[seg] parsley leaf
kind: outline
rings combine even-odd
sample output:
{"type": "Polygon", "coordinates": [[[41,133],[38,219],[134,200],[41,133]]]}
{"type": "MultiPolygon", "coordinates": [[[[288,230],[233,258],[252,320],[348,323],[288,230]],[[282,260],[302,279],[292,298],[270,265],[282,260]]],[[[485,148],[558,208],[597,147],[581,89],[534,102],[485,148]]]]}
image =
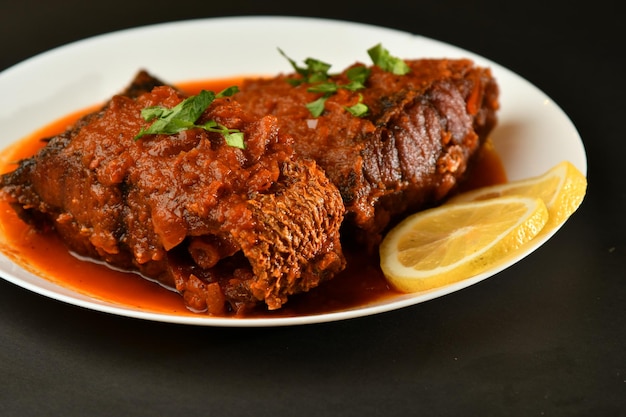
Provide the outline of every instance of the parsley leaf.
{"type": "Polygon", "coordinates": [[[385,71],[390,72],[396,75],[404,75],[411,71],[406,63],[402,59],[392,56],[387,49],[386,49],[379,43],[367,51],[374,64],[378,66],[385,71]]]}
{"type": "Polygon", "coordinates": [[[368,106],[362,103],[363,98],[361,94],[359,94],[359,102],[356,104],[352,106],[345,107],[345,109],[353,115],[357,117],[361,117],[365,116],[368,112],[369,110],[368,106]]]}
{"type": "Polygon", "coordinates": [[[314,117],[318,117],[323,113],[326,101],[328,97],[327,95],[321,97],[314,101],[307,103],[306,106],[307,108],[313,116],[314,117]]]}
{"type": "MultiPolygon", "coordinates": [[[[306,83],[314,84],[307,88],[307,92],[320,93],[324,94],[319,98],[306,104],[307,108],[314,117],[319,117],[324,111],[326,100],[340,89],[345,89],[351,91],[355,91],[365,88],[365,83],[371,71],[365,66],[356,66],[347,70],[346,73],[349,83],[340,85],[335,82],[328,80],[332,77],[329,72],[331,65],[319,60],[312,58],[308,58],[304,61],[307,67],[300,67],[294,60],[290,58],[278,47],[279,52],[288,60],[297,74],[302,76],[298,79],[291,78],[286,81],[295,86],[306,83]]],[[[366,114],[368,110],[367,106],[359,101],[358,110],[350,111],[351,107],[346,107],[353,115],[360,117],[366,114]]]]}
{"type": "Polygon", "coordinates": [[[365,84],[370,74],[370,69],[364,66],[359,65],[351,68],[346,71],[346,76],[351,82],[348,84],[341,87],[353,91],[365,88],[365,84]]]}
{"type": "MultiPolygon", "coordinates": [[[[279,47],[279,52],[287,59],[297,74],[302,76],[298,79],[288,78],[288,82],[295,86],[305,83],[313,84],[306,91],[324,94],[319,98],[305,105],[314,117],[318,117],[323,113],[326,100],[340,89],[355,91],[365,88],[365,84],[371,72],[370,68],[360,65],[349,68],[346,72],[346,76],[350,82],[346,84],[340,85],[332,81],[329,72],[331,65],[317,59],[307,58],[304,62],[307,67],[301,67],[292,59],[287,56],[279,47]]],[[[405,75],[411,71],[405,61],[392,55],[379,43],[367,51],[374,64],[378,66],[385,71],[398,75],[405,75]]],[[[344,108],[356,117],[363,117],[368,113],[369,109],[362,101],[361,95],[358,104],[344,108]]]]}
{"type": "Polygon", "coordinates": [[[230,129],[212,120],[202,125],[196,126],[208,131],[220,133],[224,138],[227,144],[227,145],[238,148],[243,149],[245,148],[244,139],[244,133],[236,129],[230,129]]]}
{"type": "Polygon", "coordinates": [[[315,85],[314,85],[308,88],[307,91],[317,93],[322,93],[331,95],[332,94],[336,93],[339,87],[336,83],[329,82],[326,82],[315,85]]]}
{"type": "Polygon", "coordinates": [[[295,71],[297,73],[303,77],[300,79],[290,79],[289,82],[293,85],[298,85],[304,83],[312,83],[326,81],[329,77],[328,72],[331,66],[331,65],[319,60],[312,58],[305,59],[306,67],[300,67],[294,60],[290,58],[279,48],[278,49],[279,53],[288,60],[295,71]]]}
{"type": "Polygon", "coordinates": [[[225,89],[217,94],[211,91],[203,90],[197,95],[188,97],[173,108],[168,108],[161,106],[156,106],[145,108],[140,112],[146,122],[154,121],[149,127],[141,129],[134,139],[137,140],[141,138],[145,135],[158,134],[172,135],[181,131],[196,128],[201,128],[208,131],[220,133],[224,138],[227,144],[231,146],[243,149],[245,147],[243,139],[243,133],[235,129],[230,129],[214,121],[210,121],[201,125],[195,124],[203,113],[216,98],[226,97],[231,96],[238,91],[238,87],[234,86],[225,89]]]}

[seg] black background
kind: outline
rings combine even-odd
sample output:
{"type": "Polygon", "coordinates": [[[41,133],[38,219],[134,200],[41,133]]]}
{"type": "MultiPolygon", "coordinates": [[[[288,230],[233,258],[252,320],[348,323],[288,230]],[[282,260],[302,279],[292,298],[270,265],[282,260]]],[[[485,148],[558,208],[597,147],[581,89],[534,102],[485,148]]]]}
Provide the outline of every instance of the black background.
{"type": "Polygon", "coordinates": [[[248,15],[285,15],[323,17],[387,26],[448,42],[489,58],[524,77],[544,91],[572,118],[587,148],[589,189],[583,205],[555,237],[531,256],[493,278],[446,297],[390,313],[340,322],[296,327],[249,329],[191,327],[135,320],[90,311],[41,297],[4,281],[0,281],[0,415],[5,416],[238,416],[243,415],[426,416],[626,416],[626,189],[623,178],[626,132],[625,79],[623,14],[617,12],[617,2],[485,1],[468,2],[387,0],[376,2],[325,1],[280,3],[245,0],[211,1],[14,1],[0,0],[0,71],[40,52],[83,38],[135,26],[191,18],[248,15]]]}

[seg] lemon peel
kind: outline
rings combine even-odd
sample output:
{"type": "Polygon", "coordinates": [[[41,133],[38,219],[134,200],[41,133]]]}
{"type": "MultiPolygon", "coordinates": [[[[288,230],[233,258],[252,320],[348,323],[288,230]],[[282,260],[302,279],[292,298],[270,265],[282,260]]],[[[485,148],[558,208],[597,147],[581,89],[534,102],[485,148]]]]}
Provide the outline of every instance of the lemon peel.
{"type": "Polygon", "coordinates": [[[452,204],[447,204],[411,215],[391,230],[385,237],[380,247],[381,268],[388,281],[400,291],[409,292],[423,291],[455,282],[483,272],[535,237],[545,225],[549,217],[545,203],[539,198],[515,196],[497,198],[452,204]]]}
{"type": "Polygon", "coordinates": [[[548,209],[550,217],[548,222],[544,229],[543,233],[550,232],[561,225],[575,212],[582,202],[586,193],[587,183],[586,177],[570,161],[562,161],[541,175],[521,180],[495,185],[480,188],[460,194],[450,199],[448,203],[474,201],[503,196],[520,195],[542,198],[548,209]]]}
{"type": "Polygon", "coordinates": [[[536,237],[547,234],[559,227],[578,209],[586,194],[587,180],[584,174],[568,161],[562,161],[541,175],[521,180],[481,188],[455,196],[441,206],[411,215],[391,230],[384,238],[379,249],[381,268],[388,281],[399,290],[406,292],[424,291],[459,281],[481,273],[493,267],[536,237]]]}

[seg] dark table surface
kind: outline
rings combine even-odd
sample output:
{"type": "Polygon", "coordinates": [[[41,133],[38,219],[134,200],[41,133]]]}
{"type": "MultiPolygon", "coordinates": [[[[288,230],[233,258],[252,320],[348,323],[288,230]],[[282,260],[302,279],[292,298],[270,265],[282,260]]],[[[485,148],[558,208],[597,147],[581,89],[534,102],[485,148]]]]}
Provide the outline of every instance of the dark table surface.
{"type": "Polygon", "coordinates": [[[555,3],[550,1],[477,2],[387,0],[373,3],[340,1],[292,2],[287,5],[237,0],[221,2],[191,1],[10,1],[0,1],[0,71],[41,52],[83,38],[140,25],[193,18],[244,15],[290,15],[332,18],[390,27],[445,41],[486,57],[514,71],[544,91],[570,116],[582,136],[587,151],[589,189],[584,203],[558,234],[531,256],[483,283],[438,299],[385,314],[325,324],[271,328],[215,328],[156,323],[95,312],[49,299],[0,280],[0,416],[39,416],[290,415],[395,416],[418,415],[458,416],[499,415],[532,416],[626,416],[626,187],[623,182],[626,97],[623,16],[609,1],[555,3]]]}

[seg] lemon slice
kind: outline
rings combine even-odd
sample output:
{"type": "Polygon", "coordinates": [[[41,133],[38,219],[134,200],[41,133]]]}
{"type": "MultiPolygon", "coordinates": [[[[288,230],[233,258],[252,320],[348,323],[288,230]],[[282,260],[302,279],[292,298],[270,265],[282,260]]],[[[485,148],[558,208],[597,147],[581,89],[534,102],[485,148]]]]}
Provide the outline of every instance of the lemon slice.
{"type": "Polygon", "coordinates": [[[379,248],[381,268],[388,281],[399,290],[405,292],[418,292],[449,284],[478,274],[486,270],[536,236],[546,223],[549,216],[544,202],[538,198],[514,196],[452,204],[447,204],[411,215],[392,229],[385,237],[379,248]]]}
{"type": "Polygon", "coordinates": [[[571,163],[565,160],[553,167],[542,175],[522,180],[480,188],[472,191],[466,192],[452,198],[449,203],[483,200],[495,197],[511,195],[522,195],[541,198],[547,206],[550,218],[542,233],[547,233],[565,222],[576,210],[582,202],[586,193],[587,183],[586,177],[571,163]]]}

